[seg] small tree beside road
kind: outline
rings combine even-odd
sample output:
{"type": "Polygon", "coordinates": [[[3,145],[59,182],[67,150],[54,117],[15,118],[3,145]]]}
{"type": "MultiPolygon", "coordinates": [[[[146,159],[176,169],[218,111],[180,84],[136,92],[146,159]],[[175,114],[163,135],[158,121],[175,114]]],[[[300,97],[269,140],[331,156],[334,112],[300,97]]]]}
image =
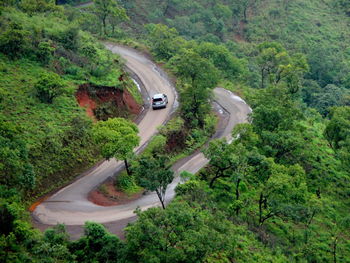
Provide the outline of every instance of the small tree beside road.
{"type": "Polygon", "coordinates": [[[150,191],[155,191],[162,205],[163,209],[165,209],[165,197],[167,186],[172,182],[174,177],[174,173],[166,164],[166,157],[159,157],[155,158],[149,157],[142,157],[139,162],[139,166],[135,170],[140,186],[150,191]]]}
{"type": "Polygon", "coordinates": [[[139,144],[140,140],[138,133],[138,129],[136,125],[128,120],[121,118],[111,118],[106,121],[101,121],[96,124],[93,129],[93,134],[95,141],[100,147],[102,155],[107,160],[114,157],[119,160],[124,160],[125,165],[128,175],[131,175],[127,158],[133,153],[133,149],[139,144]]]}

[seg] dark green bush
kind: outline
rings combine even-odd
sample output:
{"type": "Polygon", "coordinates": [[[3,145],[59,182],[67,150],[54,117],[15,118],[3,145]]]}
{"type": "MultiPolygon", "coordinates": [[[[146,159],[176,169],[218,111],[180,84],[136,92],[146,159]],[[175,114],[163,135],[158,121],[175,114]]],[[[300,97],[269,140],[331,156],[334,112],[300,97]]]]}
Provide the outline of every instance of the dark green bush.
{"type": "Polygon", "coordinates": [[[62,93],[64,86],[64,84],[60,76],[54,73],[45,73],[40,76],[40,77],[36,84],[35,83],[35,88],[37,92],[37,95],[40,100],[45,103],[51,104],[52,103],[54,98],[58,96],[62,93]]]}
{"type": "Polygon", "coordinates": [[[0,34],[0,52],[1,52],[13,58],[19,57],[24,51],[25,50],[28,43],[29,32],[23,29],[22,25],[18,23],[14,22],[11,22],[7,27],[4,32],[0,34]]]}

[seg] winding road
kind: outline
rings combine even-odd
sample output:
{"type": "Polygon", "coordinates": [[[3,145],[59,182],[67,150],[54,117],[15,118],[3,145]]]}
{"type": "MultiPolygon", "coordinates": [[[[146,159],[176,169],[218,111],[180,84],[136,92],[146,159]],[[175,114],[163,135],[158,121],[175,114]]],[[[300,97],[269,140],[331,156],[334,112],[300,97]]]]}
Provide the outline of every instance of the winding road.
{"type": "MultiPolygon", "coordinates": [[[[123,205],[104,207],[91,203],[87,198],[90,191],[123,168],[123,162],[113,159],[104,162],[70,185],[62,189],[36,207],[33,213],[33,217],[39,222],[46,225],[55,225],[58,223],[63,223],[68,226],[78,226],[82,225],[87,221],[92,221],[100,223],[104,223],[120,221],[124,222],[135,218],[134,210],[138,207],[144,210],[150,207],[160,206],[157,195],[154,193],[147,194],[136,200],[123,205]]],[[[169,103],[167,108],[162,110],[145,109],[145,113],[143,118],[138,125],[141,142],[136,151],[140,150],[157,131],[157,127],[163,125],[177,106],[176,93],[174,88],[167,79],[166,75],[156,65],[143,55],[134,50],[112,44],[106,44],[106,47],[114,53],[119,54],[126,62],[126,66],[137,75],[139,79],[143,84],[149,96],[151,96],[156,93],[164,93],[168,95],[169,103]]],[[[226,90],[221,88],[214,89],[215,100],[219,106],[218,112],[227,116],[225,123],[217,133],[217,137],[225,137],[231,141],[231,130],[238,123],[246,122],[251,109],[241,98],[226,90]]],[[[208,163],[208,161],[201,152],[192,155],[179,162],[172,167],[177,174],[185,170],[192,173],[196,172],[208,163]]],[[[165,202],[169,202],[175,195],[174,189],[181,179],[177,176],[174,181],[168,188],[165,202]]]]}

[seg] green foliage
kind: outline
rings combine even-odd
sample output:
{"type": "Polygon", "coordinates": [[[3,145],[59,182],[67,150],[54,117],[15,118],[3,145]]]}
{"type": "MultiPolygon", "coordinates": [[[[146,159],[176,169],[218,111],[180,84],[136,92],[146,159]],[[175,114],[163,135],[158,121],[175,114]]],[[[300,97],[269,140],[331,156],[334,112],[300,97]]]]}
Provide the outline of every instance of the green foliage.
{"type": "Polygon", "coordinates": [[[18,128],[9,122],[5,121],[5,117],[0,115],[0,184],[9,187],[17,188],[19,190],[27,190],[33,188],[35,184],[35,174],[29,160],[28,153],[28,149],[24,141],[21,137],[18,128]]]}
{"type": "MultiPolygon", "coordinates": [[[[6,165],[3,170],[10,185],[27,191],[33,187],[35,182],[35,188],[31,190],[33,195],[49,191],[75,175],[79,166],[88,166],[98,158],[95,146],[91,137],[91,121],[86,116],[85,112],[78,107],[73,91],[73,83],[59,78],[59,82],[65,85],[64,93],[54,99],[52,104],[41,103],[37,100],[35,85],[39,81],[38,76],[46,75],[50,76],[54,75],[35,62],[25,59],[15,61],[9,60],[2,56],[0,60],[6,71],[0,71],[0,98],[0,114],[6,122],[2,122],[3,126],[8,124],[16,128],[18,135],[13,135],[12,144],[4,148],[4,153],[12,148],[13,153],[11,158],[6,154],[5,161],[0,163],[6,165]],[[7,174],[16,162],[18,166],[11,174],[7,174]],[[16,161],[17,156],[21,159],[16,161]]],[[[54,80],[49,78],[48,82],[54,80]]]]}
{"type": "Polygon", "coordinates": [[[178,40],[182,40],[178,36],[178,32],[173,28],[168,28],[167,26],[160,24],[150,24],[145,27],[149,33],[149,39],[151,40],[150,45],[154,53],[157,57],[161,59],[167,60],[175,55],[179,46],[178,40]]]}
{"type": "Polygon", "coordinates": [[[350,108],[348,107],[339,107],[337,108],[333,108],[331,112],[330,117],[331,120],[327,126],[325,131],[325,135],[327,139],[335,149],[338,149],[342,147],[348,139],[349,135],[350,123],[350,108]]]}
{"type": "Polygon", "coordinates": [[[52,73],[46,73],[41,75],[35,85],[35,88],[37,92],[37,95],[40,100],[45,103],[51,104],[53,103],[53,99],[60,95],[61,95],[62,92],[64,87],[64,83],[60,77],[59,75],[52,73]]]}
{"type": "Polygon", "coordinates": [[[99,145],[103,157],[109,159],[114,157],[119,160],[124,160],[126,170],[129,176],[131,172],[129,168],[128,161],[129,157],[133,155],[133,149],[138,145],[140,141],[140,137],[138,135],[138,129],[136,125],[130,121],[122,118],[111,118],[106,121],[101,121],[96,124],[93,128],[93,135],[95,142],[99,145]]]}
{"type": "Polygon", "coordinates": [[[19,6],[22,10],[30,15],[34,15],[36,13],[49,12],[58,11],[62,11],[62,9],[58,6],[55,5],[55,1],[53,0],[21,0],[19,6]]]}
{"type": "Polygon", "coordinates": [[[346,170],[349,166],[350,162],[349,163],[350,157],[350,137],[349,133],[350,125],[350,111],[349,107],[336,107],[332,109],[330,115],[331,120],[326,127],[324,133],[326,138],[330,144],[336,151],[339,158],[342,162],[346,170]]]}
{"type": "Polygon", "coordinates": [[[243,62],[234,57],[225,46],[216,45],[212,43],[203,42],[196,47],[196,51],[204,58],[209,59],[217,69],[221,70],[225,77],[231,80],[237,79],[242,73],[244,71],[243,66],[243,62]]]}
{"type": "Polygon", "coordinates": [[[170,120],[167,124],[167,125],[160,127],[160,134],[166,137],[167,139],[167,148],[171,148],[172,149],[167,149],[169,152],[170,150],[175,152],[180,150],[181,149],[185,146],[185,138],[187,135],[185,128],[185,122],[182,118],[178,117],[170,120]]]}
{"type": "Polygon", "coordinates": [[[165,197],[167,186],[173,181],[174,177],[174,172],[170,170],[170,167],[167,167],[166,162],[167,161],[165,157],[159,156],[161,157],[143,157],[139,160],[138,165],[134,170],[138,181],[139,185],[147,190],[156,192],[160,201],[162,205],[163,209],[165,209],[165,197]]]}
{"type": "Polygon", "coordinates": [[[65,28],[66,29],[61,32],[56,36],[58,41],[61,43],[64,48],[68,50],[77,51],[79,44],[79,30],[74,24],[73,26],[69,26],[65,28]]]}
{"type": "Polygon", "coordinates": [[[239,177],[244,175],[247,168],[246,151],[241,145],[229,144],[224,140],[215,140],[210,142],[209,146],[204,152],[205,156],[209,159],[209,164],[212,170],[211,172],[214,176],[210,181],[209,186],[212,188],[216,179],[220,178],[225,177],[230,177],[233,175],[239,177]]]}
{"type": "Polygon", "coordinates": [[[80,30],[77,20],[71,21],[65,16],[61,14],[34,13],[31,17],[14,9],[9,9],[1,18],[0,51],[14,58],[22,57],[26,57],[32,60],[36,59],[43,64],[60,75],[65,74],[65,78],[73,79],[75,82],[80,84],[88,82],[94,85],[120,87],[120,82],[115,76],[121,75],[121,68],[118,62],[118,57],[112,54],[108,51],[88,33],[80,30]]]}
{"type": "Polygon", "coordinates": [[[348,1],[344,0],[338,0],[336,1],[335,2],[335,6],[339,8],[349,16],[350,16],[350,3],[348,1]]]}
{"type": "MultiPolygon", "coordinates": [[[[163,154],[165,149],[166,143],[167,138],[165,136],[161,135],[155,135],[150,141],[147,146],[145,150],[143,151],[142,155],[147,156],[154,156],[163,154]]],[[[166,127],[168,126],[164,126],[162,127],[166,127]]]]}
{"type": "Polygon", "coordinates": [[[40,247],[38,248],[37,253],[47,260],[46,262],[71,262],[76,258],[71,253],[68,248],[69,240],[69,236],[66,230],[64,225],[59,224],[52,228],[45,231],[43,237],[43,241],[40,247]]]}
{"type": "Polygon", "coordinates": [[[122,173],[118,175],[116,179],[116,187],[117,189],[122,191],[127,194],[133,194],[139,192],[140,192],[141,188],[138,185],[136,181],[135,176],[131,176],[126,173],[122,173]]]}
{"type": "Polygon", "coordinates": [[[114,30],[115,22],[118,22],[118,20],[127,20],[128,18],[126,14],[125,9],[119,6],[118,6],[117,2],[110,0],[94,0],[94,10],[96,13],[102,24],[103,28],[103,32],[106,36],[107,34],[107,22],[109,18],[113,28],[113,32],[114,30]]]}
{"type": "Polygon", "coordinates": [[[307,189],[305,181],[305,171],[298,165],[288,167],[272,164],[269,177],[267,178],[260,178],[258,179],[263,186],[259,198],[259,224],[263,224],[268,219],[276,215],[283,216],[287,216],[293,215],[294,211],[293,207],[305,203],[307,198],[307,189]]]}
{"type": "Polygon", "coordinates": [[[49,64],[50,61],[52,60],[55,49],[53,46],[53,45],[52,41],[44,41],[39,43],[38,48],[37,56],[39,61],[41,61],[44,65],[49,64]]]}
{"type": "Polygon", "coordinates": [[[11,22],[1,34],[0,37],[0,51],[5,54],[13,58],[19,57],[24,51],[25,50],[29,35],[29,32],[23,29],[21,25],[14,22],[11,22]]]}
{"type": "Polygon", "coordinates": [[[111,118],[106,121],[101,121],[95,124],[93,130],[94,138],[97,144],[101,145],[100,146],[103,157],[109,159],[114,157],[120,160],[124,160],[131,154],[133,149],[139,144],[140,139],[137,134],[138,130],[137,126],[133,123],[125,119],[121,118],[111,118]]]}
{"type": "MultiPolygon", "coordinates": [[[[347,49],[347,36],[350,32],[347,25],[349,17],[349,4],[343,0],[320,2],[316,0],[306,1],[275,0],[269,1],[251,0],[207,1],[202,0],[178,2],[172,0],[161,2],[147,0],[142,2],[123,3],[129,14],[138,24],[151,23],[161,23],[171,28],[175,28],[180,35],[187,39],[195,39],[204,42],[211,42],[216,44],[225,43],[228,47],[233,40],[239,47],[235,50],[239,57],[246,57],[250,62],[249,69],[254,72],[255,77],[261,73],[252,59],[256,54],[254,46],[266,41],[276,41],[286,47],[289,54],[304,53],[310,68],[307,78],[317,81],[322,88],[329,84],[334,84],[340,87],[349,87],[349,53],[347,49]]],[[[293,90],[299,85],[299,77],[288,73],[290,67],[285,67],[283,71],[291,77],[288,81],[293,83],[293,90]]],[[[299,73],[305,73],[306,67],[304,66],[305,58],[301,57],[303,63],[292,62],[289,66],[297,66],[299,73]]],[[[176,45],[174,40],[168,47],[176,45]]],[[[250,83],[258,84],[250,78],[250,83]]]]}
{"type": "Polygon", "coordinates": [[[281,44],[273,42],[264,42],[258,46],[259,51],[260,53],[257,59],[258,65],[260,66],[261,78],[261,88],[271,85],[277,86],[281,81],[285,81],[291,93],[296,93],[301,85],[301,80],[305,72],[307,72],[309,69],[305,56],[301,54],[296,54],[292,57],[290,57],[286,50],[282,46],[281,44]]]}
{"type": "MultiPolygon", "coordinates": [[[[346,1],[289,0],[169,1],[120,1],[137,23],[157,23],[146,26],[148,36],[139,33],[145,30],[131,22],[123,25],[127,33],[118,28],[126,13],[113,12],[109,4],[104,24],[102,12],[96,12],[96,7],[63,10],[53,6],[53,2],[25,0],[18,4],[27,14],[15,10],[16,2],[6,1],[1,3],[0,61],[0,165],[0,262],[289,262],[349,262],[349,242],[349,132],[348,89],[349,85],[348,18],[346,1]],[[233,142],[213,141],[206,152],[210,164],[197,175],[188,175],[189,181],[178,186],[176,200],[164,210],[154,209],[138,213],[139,220],[128,226],[126,241],[122,242],[98,224],[87,223],[84,237],[72,243],[61,225],[41,235],[25,222],[25,213],[16,196],[34,184],[34,168],[38,187],[52,188],[53,181],[60,185],[64,179],[57,173],[70,170],[78,164],[83,166],[94,158],[91,130],[92,124],[78,108],[74,96],[74,85],[85,83],[122,88],[116,77],[121,75],[121,67],[114,62],[120,59],[106,52],[85,29],[96,34],[101,33],[101,22],[106,35],[122,37],[135,29],[138,39],[145,39],[157,59],[164,62],[177,76],[181,94],[181,116],[160,129],[161,134],[152,141],[143,163],[135,168],[148,188],[167,185],[170,173],[165,162],[156,157],[172,150],[181,151],[189,146],[194,148],[212,132],[216,121],[208,114],[211,89],[221,80],[247,96],[252,107],[251,123],[237,126],[233,132],[233,142]],[[52,70],[60,75],[66,91],[53,99],[51,104],[37,103],[35,88],[39,75],[51,75],[52,70]],[[306,106],[311,106],[331,120],[324,120],[321,115],[306,106]]],[[[127,147],[109,127],[94,128],[96,138],[101,138],[105,156],[128,157],[134,146],[127,147]],[[116,153],[116,140],[123,147],[121,155],[116,153]]],[[[135,177],[119,176],[119,183],[129,189],[133,187],[135,177]]],[[[137,131],[127,125],[126,131],[132,133],[135,144],[137,131]]]]}
{"type": "Polygon", "coordinates": [[[70,250],[77,259],[75,262],[123,262],[124,250],[124,246],[122,242],[114,235],[109,234],[105,228],[101,225],[96,223],[90,222],[86,222],[84,227],[85,233],[83,237],[76,242],[72,242],[69,246],[70,250]]]}
{"type": "Polygon", "coordinates": [[[18,193],[1,188],[0,203],[0,209],[1,213],[0,220],[0,261],[5,263],[16,262],[71,262],[75,259],[68,250],[68,237],[63,226],[58,226],[51,230],[49,230],[43,235],[38,231],[33,229],[27,221],[28,217],[27,213],[19,202],[18,193]]]}
{"type": "Polygon", "coordinates": [[[258,105],[255,107],[251,116],[252,122],[254,126],[256,132],[261,134],[264,131],[268,131],[273,132],[279,130],[288,130],[296,124],[296,120],[300,119],[302,116],[302,112],[298,108],[296,104],[290,97],[285,89],[275,88],[270,88],[265,91],[260,93],[259,97],[255,103],[258,105]]]}
{"type": "Polygon", "coordinates": [[[229,241],[233,236],[232,230],[219,217],[215,218],[210,214],[205,211],[191,207],[186,203],[175,203],[169,205],[166,210],[161,210],[156,208],[152,208],[143,213],[139,213],[139,220],[134,224],[127,228],[127,233],[128,259],[131,261],[154,262],[201,262],[212,255],[214,252],[218,252],[224,250],[233,253],[233,247],[234,243],[229,241]]]}
{"type": "Polygon", "coordinates": [[[203,128],[205,115],[209,113],[210,109],[210,106],[207,102],[210,97],[212,92],[211,89],[218,83],[218,71],[209,60],[203,58],[198,54],[191,50],[183,50],[183,52],[178,55],[173,57],[169,62],[170,64],[174,65],[176,73],[187,81],[187,85],[185,84],[181,92],[181,111],[186,121],[186,125],[193,128],[198,127],[203,128]]]}
{"type": "Polygon", "coordinates": [[[138,212],[139,217],[138,221],[127,227],[126,241],[128,262],[134,262],[138,261],[149,262],[247,262],[252,259],[255,262],[284,262],[286,259],[278,254],[273,256],[268,253],[268,249],[263,248],[242,228],[236,227],[228,221],[219,213],[212,214],[207,210],[203,209],[196,205],[185,202],[173,202],[164,210],[157,208],[152,208],[142,213],[138,212]]]}
{"type": "Polygon", "coordinates": [[[343,88],[340,88],[332,84],[328,85],[322,89],[312,94],[310,94],[310,104],[309,102],[310,107],[316,108],[322,115],[326,116],[329,112],[331,107],[347,105],[349,102],[349,95],[350,95],[349,91],[343,88]]]}

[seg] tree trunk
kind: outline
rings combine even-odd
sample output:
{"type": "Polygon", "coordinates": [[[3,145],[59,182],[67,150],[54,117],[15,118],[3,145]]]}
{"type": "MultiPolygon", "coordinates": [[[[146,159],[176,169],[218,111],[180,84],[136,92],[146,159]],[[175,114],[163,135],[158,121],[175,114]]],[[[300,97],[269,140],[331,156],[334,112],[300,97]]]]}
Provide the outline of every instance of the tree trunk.
{"type": "Polygon", "coordinates": [[[309,220],[308,221],[306,226],[307,226],[308,229],[313,219],[316,214],[316,213],[315,209],[312,213],[312,214],[309,220]]]}
{"type": "Polygon", "coordinates": [[[157,195],[161,203],[163,209],[165,209],[165,206],[164,201],[166,200],[163,200],[163,197],[161,193],[157,190],[156,191],[157,195]]]}
{"type": "Polygon", "coordinates": [[[264,86],[265,79],[265,75],[264,71],[265,71],[263,67],[261,70],[261,87],[263,90],[264,86]]]}
{"type": "Polygon", "coordinates": [[[337,237],[334,237],[333,248],[332,255],[333,253],[333,263],[337,263],[337,254],[336,256],[337,248],[337,237]]]}
{"type": "Polygon", "coordinates": [[[213,188],[213,185],[216,179],[217,179],[222,175],[218,175],[218,173],[216,176],[211,179],[209,186],[211,188],[213,188]]]}
{"type": "MultiPolygon", "coordinates": [[[[241,180],[242,179],[238,178],[236,184],[236,200],[239,200],[240,196],[239,187],[239,183],[240,185],[241,180]]],[[[240,209],[239,207],[236,207],[236,214],[238,217],[240,209]]]]}
{"type": "Polygon", "coordinates": [[[131,173],[130,169],[127,159],[124,159],[124,162],[126,170],[128,175],[131,176],[132,175],[132,171],[131,173]]]}
{"type": "Polygon", "coordinates": [[[321,196],[321,191],[319,186],[316,191],[316,195],[320,200],[321,196]]]}
{"type": "Polygon", "coordinates": [[[262,209],[263,201],[263,195],[261,192],[259,200],[259,223],[261,226],[262,222],[262,213],[263,207],[262,209]]]}
{"type": "Polygon", "coordinates": [[[102,19],[103,27],[104,35],[107,35],[106,28],[106,17],[105,15],[102,19]]]}
{"type": "Polygon", "coordinates": [[[244,17],[244,22],[247,22],[247,16],[248,6],[244,7],[243,13],[244,17]]]}
{"type": "Polygon", "coordinates": [[[168,17],[167,16],[169,9],[169,4],[167,0],[166,2],[166,6],[164,11],[163,14],[164,17],[168,17]]]}

